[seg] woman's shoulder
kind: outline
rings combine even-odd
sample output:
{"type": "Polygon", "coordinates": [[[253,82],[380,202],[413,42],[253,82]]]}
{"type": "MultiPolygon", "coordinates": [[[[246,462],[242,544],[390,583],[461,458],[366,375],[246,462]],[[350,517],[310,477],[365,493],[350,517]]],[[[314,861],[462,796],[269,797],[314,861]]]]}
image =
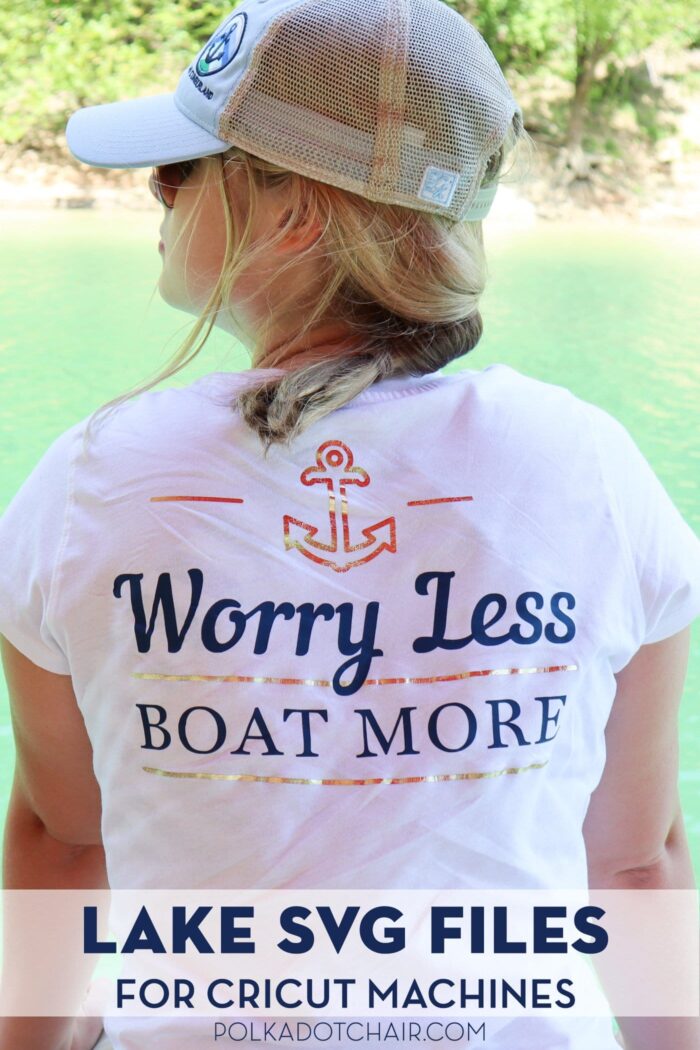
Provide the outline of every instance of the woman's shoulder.
{"type": "MultiPolygon", "coordinates": [[[[593,430],[615,433],[622,426],[606,410],[580,396],[564,385],[530,375],[500,361],[479,369],[463,368],[449,372],[437,372],[425,377],[393,378],[374,384],[346,406],[361,411],[379,409],[385,426],[390,426],[391,408],[405,416],[407,406],[406,395],[427,393],[429,398],[408,397],[411,407],[410,415],[423,412],[444,414],[490,428],[492,433],[511,438],[516,431],[522,441],[567,443],[585,438],[593,430]]],[[[74,437],[82,438],[83,455],[102,464],[115,457],[121,465],[133,455],[141,465],[151,456],[162,462],[205,447],[207,441],[246,442],[246,436],[241,417],[236,410],[236,397],[246,386],[268,377],[271,370],[212,371],[185,384],[146,391],[117,405],[97,410],[70,429],[74,437]]]]}
{"type": "Polygon", "coordinates": [[[452,374],[456,376],[464,375],[466,379],[471,374],[473,380],[479,388],[495,397],[505,398],[511,396],[516,399],[515,404],[525,408],[535,408],[544,401],[552,404],[570,405],[572,401],[587,403],[570,388],[562,383],[558,383],[552,379],[544,379],[520,370],[504,362],[496,362],[485,366],[479,370],[464,370],[452,374]],[[530,395],[526,400],[522,400],[522,395],[530,395]]]}
{"type": "Polygon", "coordinates": [[[487,365],[479,370],[465,369],[445,374],[446,390],[451,386],[457,396],[473,403],[509,428],[516,422],[527,432],[534,434],[558,429],[571,435],[575,431],[589,431],[592,427],[621,426],[610,412],[562,383],[528,374],[506,363],[499,362],[487,365]]]}
{"type": "Polygon", "coordinates": [[[213,423],[219,415],[233,416],[236,392],[245,384],[244,373],[210,373],[183,385],[163,387],[144,391],[124,401],[99,407],[73,428],[84,435],[84,451],[105,455],[115,451],[122,455],[132,447],[142,455],[148,455],[151,451],[172,452],[182,445],[192,448],[192,442],[205,438],[207,425],[213,423]]]}

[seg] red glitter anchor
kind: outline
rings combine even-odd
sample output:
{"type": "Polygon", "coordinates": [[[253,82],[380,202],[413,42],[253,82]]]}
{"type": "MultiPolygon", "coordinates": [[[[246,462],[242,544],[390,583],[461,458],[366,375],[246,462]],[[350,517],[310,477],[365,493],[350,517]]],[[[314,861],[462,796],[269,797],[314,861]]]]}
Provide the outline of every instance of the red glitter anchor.
{"type": "Polygon", "coordinates": [[[355,465],[352,450],[341,441],[324,442],[317,450],[315,466],[308,467],[302,472],[300,480],[306,486],[318,484],[325,485],[329,491],[330,542],[326,543],[317,538],[321,529],[285,514],[284,520],[285,546],[288,550],[296,548],[306,557],[337,572],[344,572],[375,559],[384,549],[396,554],[396,522],[393,516],[361,530],[365,540],[356,544],[351,543],[347,489],[351,485],[367,487],[371,480],[367,472],[355,465]],[[348,554],[361,554],[348,560],[348,554]]]}

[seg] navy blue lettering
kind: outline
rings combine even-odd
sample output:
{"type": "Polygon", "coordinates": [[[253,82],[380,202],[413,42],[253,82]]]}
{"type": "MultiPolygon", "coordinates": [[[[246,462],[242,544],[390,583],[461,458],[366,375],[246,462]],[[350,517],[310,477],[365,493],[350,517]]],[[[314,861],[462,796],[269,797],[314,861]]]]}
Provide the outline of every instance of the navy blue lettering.
{"type": "Polygon", "coordinates": [[[201,923],[212,910],[211,906],[199,906],[188,919],[187,910],[184,906],[173,906],[172,924],[173,938],[173,945],[172,950],[173,954],[184,954],[187,949],[187,941],[191,942],[199,954],[214,954],[214,949],[200,929],[201,923]]]}
{"type": "Polygon", "coordinates": [[[508,920],[508,908],[505,906],[494,906],[494,952],[500,954],[524,954],[527,950],[526,942],[520,941],[509,942],[508,938],[508,932],[507,928],[508,920]]]}
{"type": "Polygon", "coordinates": [[[485,646],[496,646],[509,640],[510,632],[495,636],[487,635],[487,629],[502,618],[507,608],[507,599],[501,593],[490,593],[479,599],[474,608],[471,619],[472,637],[478,643],[485,646]],[[486,619],[488,607],[494,603],[497,605],[496,611],[490,619],[486,619]]]}
{"type": "Polygon", "coordinates": [[[436,905],[431,908],[431,945],[430,950],[432,954],[445,954],[445,941],[449,939],[461,940],[461,929],[457,926],[445,926],[445,920],[449,918],[463,918],[464,910],[462,906],[440,906],[436,905]]]}
{"type": "Polygon", "coordinates": [[[255,950],[255,945],[251,938],[251,927],[237,927],[234,921],[238,918],[253,918],[255,909],[251,906],[221,906],[221,954],[253,954],[255,950]]]}
{"type": "Polygon", "coordinates": [[[564,978],[558,981],[556,985],[557,992],[565,997],[564,1000],[559,999],[555,1000],[555,1005],[564,1009],[572,1007],[575,1003],[575,995],[568,989],[573,987],[573,982],[569,979],[564,978]]]}
{"type": "Polygon", "coordinates": [[[374,1007],[375,999],[384,1002],[389,1001],[392,1007],[395,1008],[398,1002],[398,980],[396,979],[392,982],[384,989],[374,983],[373,979],[369,979],[368,986],[369,993],[368,1004],[370,1008],[374,1007]]]}
{"type": "Polygon", "coordinates": [[[543,628],[540,618],[531,613],[528,607],[528,602],[533,601],[536,609],[543,609],[544,599],[540,593],[533,591],[521,593],[516,600],[516,611],[521,620],[532,627],[532,632],[528,635],[524,635],[520,625],[516,624],[511,628],[510,638],[518,644],[527,645],[536,643],[541,637],[543,628]]]}
{"type": "Polygon", "coordinates": [[[321,617],[326,621],[332,620],[335,615],[335,608],[328,603],[323,603],[317,607],[310,603],[305,603],[296,607],[299,615],[299,627],[296,651],[296,655],[300,656],[308,654],[313,629],[316,619],[321,617]]]}
{"type": "MultiPolygon", "coordinates": [[[[428,595],[431,582],[436,581],[432,635],[415,638],[413,648],[416,653],[426,653],[437,649],[454,650],[463,648],[473,641],[484,646],[496,646],[511,640],[517,644],[532,645],[539,641],[543,632],[542,620],[534,613],[531,606],[538,610],[544,608],[544,597],[537,591],[525,591],[515,599],[515,610],[521,622],[513,624],[502,634],[493,634],[488,631],[506,615],[508,602],[505,596],[498,592],[489,593],[478,599],[473,609],[471,619],[471,633],[459,638],[447,638],[447,624],[451,585],[455,572],[436,571],[419,574],[414,582],[417,594],[428,595]],[[523,629],[523,624],[531,629],[526,633],[523,629]]],[[[575,624],[560,608],[560,602],[567,602],[569,608],[574,608],[575,600],[568,592],[559,592],[551,598],[551,610],[556,619],[567,627],[567,633],[561,636],[555,636],[552,623],[543,628],[549,642],[563,643],[571,640],[575,633],[575,624]]]]}
{"type": "Polygon", "coordinates": [[[360,922],[360,937],[362,942],[368,949],[377,954],[391,954],[401,951],[405,948],[405,931],[401,928],[385,927],[383,931],[386,940],[379,940],[374,932],[376,923],[381,920],[390,920],[395,922],[402,918],[402,911],[390,906],[378,906],[368,910],[360,922]]]}
{"type": "Polygon", "coordinates": [[[431,743],[442,751],[453,753],[467,749],[474,741],[477,731],[477,720],[471,709],[461,703],[446,703],[437,708],[431,713],[428,723],[428,733],[431,743]],[[466,717],[468,727],[466,740],[456,746],[448,746],[441,741],[437,732],[437,725],[440,714],[449,707],[457,708],[463,711],[466,717]]]}
{"type": "Polygon", "coordinates": [[[485,950],[485,909],[480,906],[471,908],[470,920],[471,950],[471,954],[483,954],[485,950]]]}
{"type": "Polygon", "coordinates": [[[163,750],[169,747],[171,742],[171,736],[169,731],[164,728],[167,715],[166,709],[158,705],[136,704],[140,714],[144,733],[145,743],[141,745],[141,749],[154,750],[163,750]],[[159,746],[153,742],[152,729],[158,729],[162,735],[162,741],[159,746]],[[156,722],[150,721],[148,712],[157,712],[159,720],[156,722]]]}
{"type": "Polygon", "coordinates": [[[559,730],[558,721],[561,713],[561,709],[551,716],[549,710],[550,701],[560,701],[563,708],[567,698],[565,694],[560,696],[555,696],[535,697],[536,702],[542,703],[542,717],[541,734],[536,743],[549,742],[555,738],[559,730]],[[557,730],[551,736],[547,736],[547,728],[550,722],[556,726],[557,730]]]}
{"type": "Polygon", "coordinates": [[[455,575],[454,571],[449,572],[426,572],[419,575],[415,582],[415,590],[420,595],[428,595],[428,587],[431,581],[437,580],[433,626],[432,636],[421,636],[413,641],[413,650],[418,653],[430,652],[438,648],[453,650],[463,648],[471,639],[471,635],[461,639],[447,639],[445,635],[447,626],[447,619],[451,582],[455,575]]]}
{"type": "Polygon", "coordinates": [[[226,727],[223,717],[215,710],[207,707],[195,706],[184,711],[178,720],[178,736],[185,749],[195,754],[211,754],[220,749],[224,744],[226,737],[226,727]],[[191,715],[196,712],[206,712],[211,717],[216,729],[216,738],[214,744],[208,748],[197,748],[189,742],[187,734],[187,724],[191,715]]]}
{"type": "Polygon", "coordinates": [[[401,1004],[404,1009],[410,1006],[417,1006],[423,1009],[427,1008],[428,1004],[417,980],[413,979],[410,984],[401,1004]]]}
{"type": "Polygon", "coordinates": [[[336,954],[340,953],[355,920],[360,910],[358,906],[347,906],[344,910],[339,923],[330,907],[321,905],[317,907],[318,914],[331,942],[336,954]]]}
{"type": "Polygon", "coordinates": [[[94,906],[86,906],[83,910],[83,953],[116,953],[117,949],[116,943],[112,941],[107,942],[98,940],[97,925],[97,915],[98,909],[94,906]]]}
{"type": "Polygon", "coordinates": [[[159,608],[162,608],[163,618],[169,652],[179,652],[192,622],[200,600],[203,586],[203,572],[198,569],[189,569],[188,573],[191,584],[191,594],[189,608],[182,628],[178,629],[170,573],[161,573],[157,582],[149,623],[146,627],[146,617],[141,584],[143,574],[121,574],[114,579],[113,596],[120,599],[123,585],[129,583],[132,610],[134,618],[134,630],[138,651],[142,653],[149,652],[151,640],[159,608]]]}
{"type": "Polygon", "coordinates": [[[256,707],[250,719],[239,747],[229,752],[233,754],[248,755],[252,753],[245,749],[245,746],[249,740],[260,740],[265,744],[266,750],[262,753],[265,755],[274,755],[278,756],[284,753],[277,749],[260,709],[256,707]],[[256,734],[251,731],[254,726],[260,731],[256,734]]]}
{"type": "Polygon", "coordinates": [[[240,602],[230,599],[223,599],[215,603],[205,615],[202,626],[202,640],[206,649],[212,652],[223,652],[231,649],[238,643],[245,633],[247,622],[256,615],[260,616],[253,653],[257,655],[264,654],[268,649],[271,631],[277,617],[282,616],[286,621],[294,618],[296,611],[292,603],[284,602],[278,606],[272,601],[265,601],[247,613],[242,612],[240,602]],[[218,618],[227,609],[231,610],[228,618],[235,628],[232,637],[222,642],[217,638],[215,629],[218,618]]]}
{"type": "Polygon", "coordinates": [[[309,909],[301,906],[291,906],[284,909],[280,915],[280,925],[283,931],[297,938],[295,942],[286,937],[276,945],[283,951],[290,954],[302,954],[308,952],[313,947],[314,941],[313,931],[304,925],[300,920],[308,918],[311,913],[309,909]]]}
{"type": "Polygon", "coordinates": [[[205,615],[202,623],[201,634],[203,645],[208,651],[218,653],[228,651],[237,644],[245,632],[247,617],[241,610],[240,602],[230,599],[223,599],[214,603],[205,615]],[[227,609],[232,610],[229,614],[228,619],[234,626],[234,634],[228,639],[220,643],[216,633],[216,623],[219,617],[227,609]]]}
{"type": "Polygon", "coordinates": [[[290,602],[284,602],[277,607],[272,601],[265,601],[246,615],[248,620],[258,612],[260,617],[254,650],[255,655],[264,654],[267,650],[272,628],[277,617],[281,616],[286,620],[292,620],[296,613],[295,607],[290,602]]]}
{"type": "Polygon", "coordinates": [[[205,87],[200,79],[190,67],[188,72],[189,78],[197,90],[209,100],[213,99],[213,91],[210,89],[205,87]]]}
{"type": "Polygon", "coordinates": [[[555,906],[535,906],[533,912],[533,951],[538,954],[563,954],[568,952],[568,946],[564,939],[564,931],[563,927],[550,928],[548,924],[550,918],[567,918],[567,907],[555,906]]]}
{"type": "Polygon", "coordinates": [[[400,727],[403,735],[403,749],[396,753],[400,755],[416,755],[420,753],[413,748],[411,712],[415,711],[416,707],[405,707],[400,709],[399,714],[390,737],[386,737],[379,725],[373,711],[369,709],[356,709],[355,712],[361,716],[362,720],[364,750],[355,757],[361,758],[368,757],[377,757],[378,753],[370,749],[368,734],[368,725],[372,731],[384,754],[387,755],[400,727]]]}
{"type": "Polygon", "coordinates": [[[155,926],[145,906],[142,906],[122,948],[122,954],[132,954],[138,950],[147,950],[157,954],[166,954],[166,949],[158,934],[155,926]]]}
{"type": "Polygon", "coordinates": [[[303,739],[303,749],[301,753],[297,753],[296,757],[319,757],[317,753],[312,750],[310,720],[310,715],[319,715],[324,722],[328,723],[328,712],[323,709],[285,709],[283,715],[283,720],[286,722],[291,715],[301,715],[303,739]]]}
{"type": "Polygon", "coordinates": [[[521,707],[516,701],[509,699],[492,700],[485,701],[492,707],[492,732],[494,743],[489,745],[489,749],[507,747],[508,745],[501,740],[501,729],[507,727],[511,730],[515,737],[519,746],[529,746],[530,742],[525,737],[522,731],[515,721],[521,715],[521,707]],[[499,705],[510,705],[510,717],[504,720],[500,718],[499,705]]]}
{"type": "Polygon", "coordinates": [[[545,628],[545,636],[549,642],[564,643],[569,642],[574,638],[576,631],[575,622],[560,610],[560,604],[565,601],[568,609],[573,609],[576,604],[574,596],[568,592],[557,592],[552,596],[550,604],[551,611],[557,620],[567,628],[566,633],[561,636],[556,635],[554,631],[554,625],[548,623],[545,628]]]}
{"type": "Polygon", "coordinates": [[[379,611],[379,603],[375,601],[367,604],[361,640],[356,643],[352,641],[351,634],[353,611],[353,603],[343,603],[335,609],[340,618],[338,636],[339,651],[344,655],[356,654],[338,668],[333,677],[333,688],[336,694],[342,696],[352,695],[360,689],[367,677],[374,657],[383,655],[383,650],[374,647],[379,611]],[[349,682],[343,684],[342,675],[356,665],[355,674],[349,682]]]}
{"type": "Polygon", "coordinates": [[[589,905],[581,908],[575,913],[574,920],[575,928],[581,933],[592,938],[591,942],[578,939],[572,943],[572,948],[583,954],[596,954],[605,950],[608,946],[609,938],[607,931],[602,927],[589,920],[594,919],[601,919],[605,914],[605,910],[597,906],[589,905]]]}

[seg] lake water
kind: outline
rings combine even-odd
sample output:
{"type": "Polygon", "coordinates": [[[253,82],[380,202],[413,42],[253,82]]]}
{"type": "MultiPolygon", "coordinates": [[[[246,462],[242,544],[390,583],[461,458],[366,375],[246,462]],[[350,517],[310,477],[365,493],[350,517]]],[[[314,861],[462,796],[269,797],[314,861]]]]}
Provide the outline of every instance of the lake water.
{"type": "MultiPolygon", "coordinates": [[[[487,229],[485,233],[492,279],[483,305],[485,334],[480,346],[461,363],[475,369],[499,360],[537,378],[562,385],[611,412],[627,426],[687,520],[700,532],[700,441],[697,424],[700,383],[700,239],[695,231],[550,227],[512,234],[487,229]]],[[[32,213],[0,216],[4,250],[0,256],[0,507],[6,504],[53,438],[98,405],[155,372],[174,351],[189,321],[153,296],[161,261],[157,252],[159,211],[130,213],[32,213]]],[[[696,870],[700,879],[700,650],[697,626],[681,716],[681,792],[696,870]]],[[[199,359],[171,383],[180,385],[212,370],[247,368],[247,356],[219,332],[199,359]]],[[[14,757],[5,693],[0,694],[0,824],[6,808],[14,757]]]]}

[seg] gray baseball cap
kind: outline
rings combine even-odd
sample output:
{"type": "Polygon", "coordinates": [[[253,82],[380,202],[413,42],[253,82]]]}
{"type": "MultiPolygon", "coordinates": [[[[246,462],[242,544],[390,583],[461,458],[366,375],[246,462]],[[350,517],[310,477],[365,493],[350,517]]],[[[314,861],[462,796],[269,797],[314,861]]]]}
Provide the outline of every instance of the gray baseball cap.
{"type": "Polygon", "coordinates": [[[447,216],[454,220],[482,220],[490,209],[498,185],[480,186],[489,160],[502,143],[511,125],[522,134],[522,113],[491,50],[476,28],[441,0],[244,0],[226,17],[182,75],[175,92],[83,108],[72,115],[66,129],[68,147],[79,160],[102,168],[148,167],[222,153],[233,145],[289,169],[371,199],[447,216]]]}

